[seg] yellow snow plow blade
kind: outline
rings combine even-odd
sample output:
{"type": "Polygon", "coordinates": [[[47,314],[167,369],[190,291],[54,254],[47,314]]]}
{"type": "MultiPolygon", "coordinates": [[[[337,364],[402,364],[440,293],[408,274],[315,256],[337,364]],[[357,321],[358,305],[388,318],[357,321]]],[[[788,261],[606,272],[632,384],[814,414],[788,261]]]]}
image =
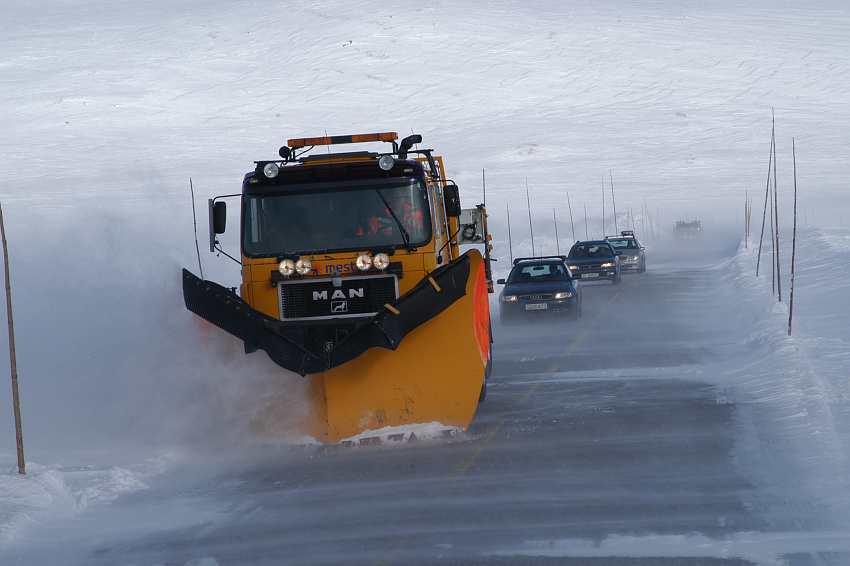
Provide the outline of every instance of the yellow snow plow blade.
{"type": "Polygon", "coordinates": [[[325,372],[307,376],[311,381],[311,435],[324,442],[337,442],[366,431],[407,424],[439,422],[444,425],[466,429],[475,415],[490,357],[489,307],[483,260],[477,251],[468,252],[471,261],[465,295],[440,314],[411,331],[394,351],[381,348],[371,348],[355,359],[325,372]]]}

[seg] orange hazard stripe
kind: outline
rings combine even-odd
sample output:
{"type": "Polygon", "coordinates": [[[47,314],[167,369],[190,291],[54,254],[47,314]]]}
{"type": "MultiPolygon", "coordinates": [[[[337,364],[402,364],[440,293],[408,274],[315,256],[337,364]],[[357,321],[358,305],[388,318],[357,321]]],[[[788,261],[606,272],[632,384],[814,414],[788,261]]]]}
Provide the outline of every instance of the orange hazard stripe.
{"type": "Polygon", "coordinates": [[[358,134],[350,135],[302,138],[288,139],[287,144],[291,149],[296,149],[308,146],[333,145],[337,144],[360,143],[381,141],[379,142],[392,142],[398,139],[398,134],[395,132],[381,132],[377,133],[358,134]]]}

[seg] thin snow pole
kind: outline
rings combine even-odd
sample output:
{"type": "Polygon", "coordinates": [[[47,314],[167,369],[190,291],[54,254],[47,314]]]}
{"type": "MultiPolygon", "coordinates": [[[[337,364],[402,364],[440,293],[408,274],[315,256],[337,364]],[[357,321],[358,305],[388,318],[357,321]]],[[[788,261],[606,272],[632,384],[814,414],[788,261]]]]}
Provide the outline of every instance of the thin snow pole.
{"type": "Polygon", "coordinates": [[[559,238],[558,231],[558,227],[555,209],[553,207],[553,219],[555,235],[556,243],[556,255],[560,255],[559,238]]]}
{"type": "Polygon", "coordinates": [[[587,206],[585,202],[584,207],[585,228],[586,236],[586,240],[589,240],[588,223],[587,210],[587,206]]]}
{"type": "Polygon", "coordinates": [[[792,326],[794,303],[795,266],[796,250],[797,218],[797,185],[795,141],[792,137],[792,146],[794,185],[793,224],[792,235],[792,250],[791,265],[790,288],[789,307],[788,334],[790,337],[792,333],[792,326]]]}
{"type": "Polygon", "coordinates": [[[197,230],[197,222],[195,204],[195,198],[192,179],[190,176],[190,188],[193,218],[194,238],[196,249],[197,258],[199,266],[199,270],[201,279],[204,279],[204,275],[203,270],[199,248],[197,230]]]}
{"type": "Polygon", "coordinates": [[[509,207],[506,202],[507,223],[507,227],[509,243],[509,252],[510,256],[511,264],[513,264],[512,243],[511,232],[509,207]]]}
{"type": "Polygon", "coordinates": [[[0,236],[2,236],[2,243],[4,258],[4,262],[8,332],[11,386],[12,390],[12,399],[16,439],[18,473],[24,475],[26,471],[23,440],[22,425],[16,356],[15,338],[14,330],[8,250],[3,216],[2,205],[0,205],[0,236]]]}
{"type": "Polygon", "coordinates": [[[770,187],[770,176],[773,157],[773,150],[775,141],[773,133],[771,139],[770,153],[768,166],[768,170],[765,193],[762,224],[759,245],[757,258],[756,277],[759,277],[760,262],[763,244],[763,239],[765,228],[766,217],[770,187]]]}
{"type": "Polygon", "coordinates": [[[569,193],[567,191],[567,197],[570,216],[572,235],[573,241],[577,240],[576,239],[575,234],[575,229],[571,204],[569,193]]]}
{"type": "MultiPolygon", "coordinates": [[[[772,289],[772,294],[775,294],[776,288],[776,281],[775,242],[774,211],[774,202],[772,197],[770,200],[770,224],[772,251],[771,261],[772,289]]],[[[775,187],[772,187],[772,191],[775,192],[775,187]]]]}
{"type": "Polygon", "coordinates": [[[529,226],[531,239],[532,251],[532,257],[536,256],[535,255],[535,248],[533,230],[532,216],[531,211],[529,191],[527,180],[526,177],[525,184],[527,200],[529,226]]]}
{"type": "Polygon", "coordinates": [[[483,204],[486,209],[486,185],[485,170],[486,169],[482,168],[482,184],[483,200],[483,204]]]}
{"type": "Polygon", "coordinates": [[[601,237],[604,238],[605,232],[605,185],[604,174],[602,180],[602,202],[601,200],[602,206],[602,233],[601,237]]]}
{"type": "Polygon", "coordinates": [[[613,174],[613,170],[609,169],[610,180],[611,182],[612,205],[613,215],[614,215],[615,229],[616,234],[619,234],[618,222],[616,210],[615,196],[614,191],[613,174]]]}
{"type": "MultiPolygon", "coordinates": [[[[779,222],[778,191],[776,167],[776,145],[774,142],[773,149],[773,191],[774,205],[773,209],[775,218],[774,227],[775,225],[774,240],[775,257],[776,267],[776,278],[778,301],[782,302],[781,272],[780,253],[780,239],[779,235],[780,229],[779,222]]],[[[774,122],[773,131],[772,135],[775,140],[775,119],[774,122]]]]}

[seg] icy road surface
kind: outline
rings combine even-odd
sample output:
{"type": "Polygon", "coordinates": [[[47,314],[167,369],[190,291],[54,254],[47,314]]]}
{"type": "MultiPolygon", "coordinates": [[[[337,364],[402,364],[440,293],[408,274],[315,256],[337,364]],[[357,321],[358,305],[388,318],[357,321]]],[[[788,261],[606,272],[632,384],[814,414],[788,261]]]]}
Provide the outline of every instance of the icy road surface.
{"type": "MultiPolygon", "coordinates": [[[[449,440],[383,447],[256,447],[233,458],[219,457],[211,466],[183,461],[133,493],[65,520],[49,519],[7,547],[3,564],[322,564],[499,563],[633,565],[692,565],[737,564],[842,565],[850,563],[850,540],[846,526],[846,469],[823,449],[841,449],[812,431],[820,416],[795,391],[802,383],[786,376],[760,382],[748,368],[749,383],[734,376],[750,364],[771,364],[759,343],[778,333],[769,330],[755,342],[745,337],[749,330],[732,290],[756,302],[763,289],[744,286],[750,258],[731,238],[701,252],[700,261],[662,262],[651,255],[649,273],[625,278],[622,285],[597,284],[585,286],[585,316],[580,322],[516,329],[498,327],[496,368],[488,397],[468,434],[449,440]],[[771,391],[771,381],[782,381],[782,391],[771,391]]],[[[785,373],[795,369],[783,362],[785,373]]]]}

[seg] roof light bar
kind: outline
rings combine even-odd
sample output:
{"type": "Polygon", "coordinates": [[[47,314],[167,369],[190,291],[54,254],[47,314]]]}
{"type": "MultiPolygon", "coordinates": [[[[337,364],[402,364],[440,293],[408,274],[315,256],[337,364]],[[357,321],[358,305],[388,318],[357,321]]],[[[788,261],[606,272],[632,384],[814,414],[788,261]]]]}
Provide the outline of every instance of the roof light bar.
{"type": "Polygon", "coordinates": [[[377,142],[395,142],[398,138],[397,132],[380,132],[378,133],[372,133],[336,136],[331,136],[304,138],[290,139],[287,142],[287,146],[292,149],[296,149],[308,146],[330,145],[354,143],[377,142]]]}

